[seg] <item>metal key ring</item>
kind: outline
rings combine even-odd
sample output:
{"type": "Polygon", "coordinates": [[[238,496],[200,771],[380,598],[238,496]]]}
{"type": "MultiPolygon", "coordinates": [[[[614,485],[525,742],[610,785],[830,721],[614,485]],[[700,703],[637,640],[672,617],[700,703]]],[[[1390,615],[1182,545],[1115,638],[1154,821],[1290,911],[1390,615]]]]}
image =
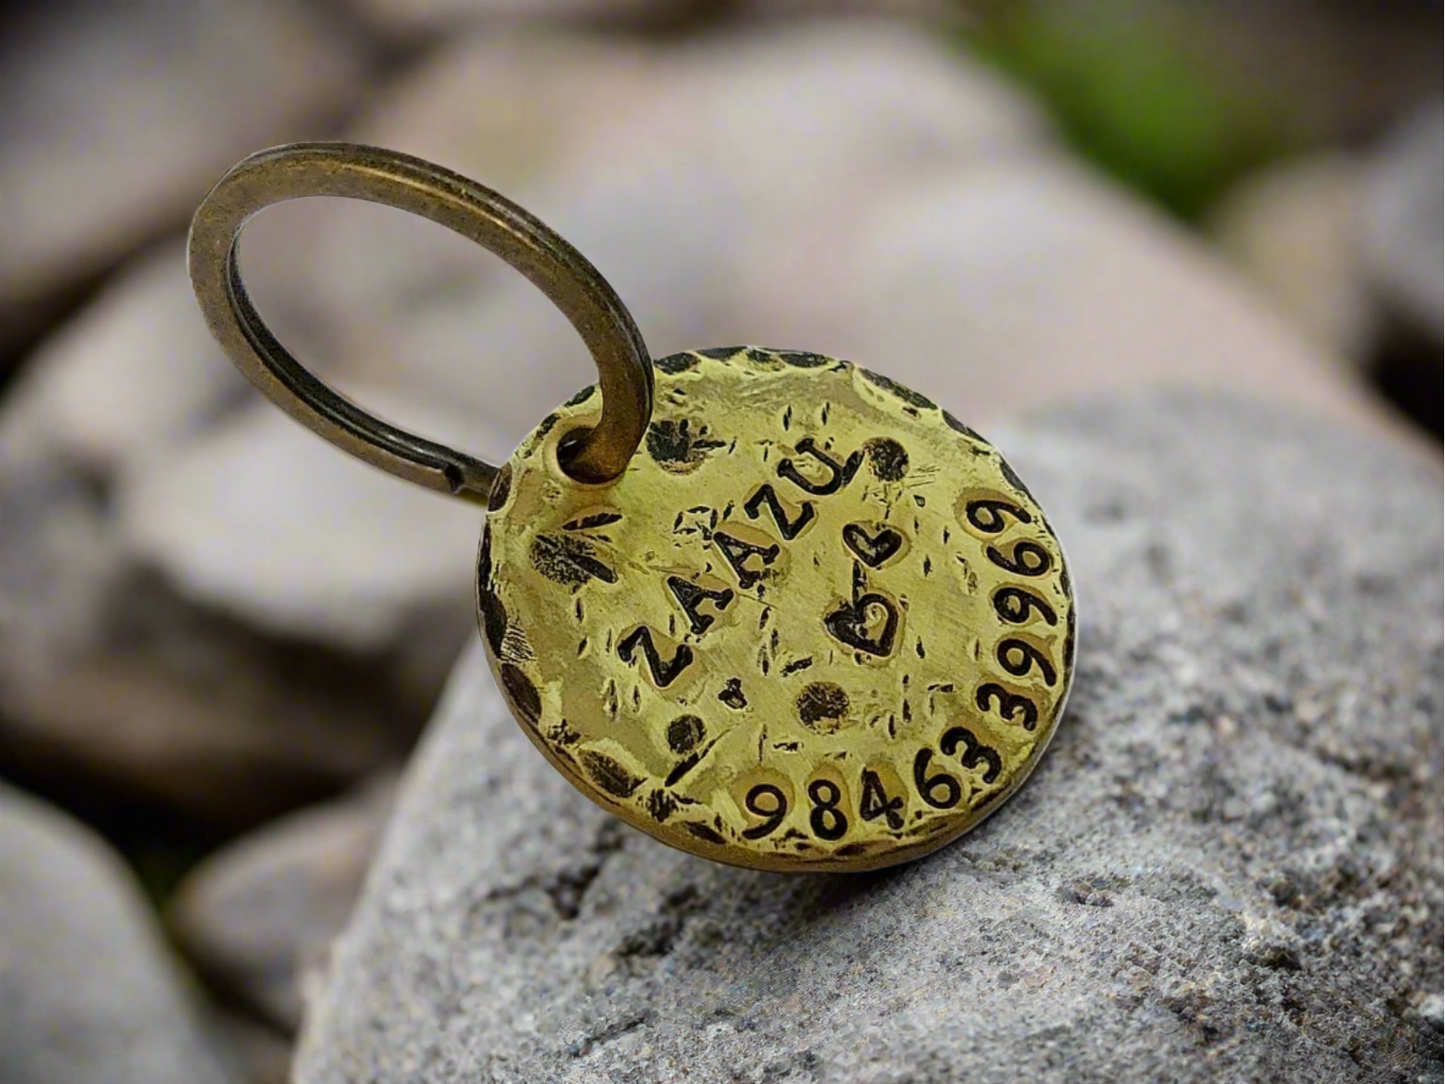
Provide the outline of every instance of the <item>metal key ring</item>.
{"type": "Polygon", "coordinates": [[[212,334],[248,380],[284,411],[331,443],[370,464],[416,484],[485,504],[497,467],[393,426],[351,403],[314,376],[272,334],[249,299],[239,269],[238,238],[248,219],[271,204],[298,197],[333,196],[360,199],[401,209],[443,225],[497,255],[533,282],[568,318],[589,349],[599,372],[603,411],[595,428],[583,430],[567,445],[566,471],[580,482],[603,483],[619,477],[640,444],[653,410],[653,370],[642,336],[620,298],[588,260],[536,218],[498,194],[455,173],[413,157],[373,147],[340,143],[298,143],[259,152],[238,163],[211,189],[194,216],[189,236],[188,265],[194,291],[212,334]]]}

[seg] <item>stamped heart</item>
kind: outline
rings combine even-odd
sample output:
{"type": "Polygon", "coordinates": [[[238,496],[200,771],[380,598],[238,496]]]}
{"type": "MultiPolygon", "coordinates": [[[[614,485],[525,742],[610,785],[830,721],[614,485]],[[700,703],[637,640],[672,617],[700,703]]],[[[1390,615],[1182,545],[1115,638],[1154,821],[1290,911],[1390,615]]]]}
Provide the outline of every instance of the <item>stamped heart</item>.
{"type": "Polygon", "coordinates": [[[868,593],[859,596],[851,603],[844,603],[824,618],[825,627],[830,634],[849,647],[879,657],[885,657],[891,654],[896,636],[899,618],[895,605],[882,594],[868,593]]]}
{"type": "Polygon", "coordinates": [[[870,535],[862,524],[850,523],[843,528],[842,536],[846,545],[865,564],[874,569],[878,568],[899,552],[903,544],[903,536],[897,531],[884,525],[876,534],[870,535]]]}

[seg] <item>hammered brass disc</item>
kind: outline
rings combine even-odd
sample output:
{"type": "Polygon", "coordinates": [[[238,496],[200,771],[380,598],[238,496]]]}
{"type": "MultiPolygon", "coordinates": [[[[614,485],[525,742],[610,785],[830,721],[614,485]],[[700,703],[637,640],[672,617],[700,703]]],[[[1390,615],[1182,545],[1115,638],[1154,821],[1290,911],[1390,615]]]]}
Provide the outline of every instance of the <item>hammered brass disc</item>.
{"type": "Polygon", "coordinates": [[[656,361],[656,401],[648,437],[621,478],[602,486],[578,484],[559,467],[558,443],[596,419],[599,397],[589,388],[548,418],[522,443],[498,478],[481,544],[478,589],[481,623],[494,673],[523,729],[553,764],[594,801],[665,843],[724,863],[786,871],[871,869],[918,857],[967,831],[999,806],[1026,779],[1056,727],[1072,679],[1075,609],[1064,556],[1038,505],[994,448],[931,401],[865,369],[814,354],[730,347],[656,361]]]}

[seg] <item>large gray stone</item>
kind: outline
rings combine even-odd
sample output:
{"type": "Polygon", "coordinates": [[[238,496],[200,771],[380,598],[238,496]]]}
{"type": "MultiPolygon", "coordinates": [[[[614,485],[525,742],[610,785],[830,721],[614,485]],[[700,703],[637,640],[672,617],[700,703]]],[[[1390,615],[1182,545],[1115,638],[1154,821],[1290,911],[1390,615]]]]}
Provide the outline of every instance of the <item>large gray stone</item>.
{"type": "MultiPolygon", "coordinates": [[[[403,633],[424,625],[418,616],[439,611],[429,623],[449,634],[441,646],[449,661],[470,624],[468,583],[482,517],[477,507],[403,483],[325,443],[254,392],[242,407],[151,470],[131,471],[116,484],[116,520],[128,553],[163,570],[186,596],[244,617],[253,627],[366,653],[405,647],[403,633]]],[[[457,413],[387,388],[352,381],[345,391],[384,417],[401,417],[422,433],[457,426],[457,413]]]]}
{"type": "MultiPolygon", "coordinates": [[[[466,624],[423,623],[394,650],[333,651],[286,628],[274,639],[235,619],[223,605],[195,605],[131,550],[111,498],[149,462],[168,459],[198,429],[213,429],[230,404],[266,407],[211,339],[189,288],[183,245],[176,241],[138,259],[38,350],[0,407],[0,730],[0,762],[115,790],[136,791],[212,821],[240,827],[340,788],[407,749],[440,684],[438,636],[453,653],[466,624]]],[[[197,494],[237,492],[238,480],[204,472],[188,481],[197,494]]],[[[194,528],[225,536],[231,523],[215,518],[194,528]]],[[[257,557],[274,565],[288,550],[284,540],[257,557]]],[[[164,536],[172,521],[150,518],[145,525],[164,536]]],[[[180,501],[175,515],[194,514],[195,502],[180,501]]],[[[272,410],[275,420],[302,435],[302,429],[272,410]]],[[[307,451],[331,451],[307,437],[307,451]]],[[[312,567],[346,565],[341,557],[312,567]]],[[[466,596],[463,556],[459,595],[466,596]]],[[[356,636],[335,638],[356,647],[356,636]]]]}
{"type": "Polygon", "coordinates": [[[1445,255],[1442,251],[1442,127],[1445,121],[1438,99],[1417,109],[1367,156],[1334,150],[1267,167],[1239,184],[1212,213],[1214,237],[1288,315],[1320,345],[1363,368],[1378,362],[1381,350],[1401,345],[1390,341],[1403,335],[1420,343],[1413,363],[1439,371],[1439,344],[1445,329],[1445,255]]]}
{"type": "Polygon", "coordinates": [[[394,777],[387,773],[339,800],[295,811],[226,846],[188,874],[172,902],[169,925],[192,962],[232,1002],[240,1003],[274,1028],[290,1035],[300,1022],[303,974],[328,952],[331,940],[345,923],[374,852],[378,834],[390,808],[394,777]]]}
{"type": "Polygon", "coordinates": [[[238,1084],[239,1075],[208,1029],[192,987],[177,970],[139,889],[116,855],[86,829],[37,801],[0,785],[0,1081],[17,1084],[238,1084]]]}
{"type": "Polygon", "coordinates": [[[466,655],[402,789],[396,814],[302,1038],[296,1079],[304,1084],[413,1081],[976,1082],[1263,1080],[1306,1083],[1438,1080],[1441,1067],[1441,511],[1439,474],[1398,449],[1249,401],[1175,394],[1099,402],[1042,416],[999,441],[1047,508],[1072,558],[1081,602],[1082,640],[1073,707],[1034,777],[1007,807],[971,835],[921,862],[877,874],[791,877],[723,867],[661,847],[595,808],[544,763],[506,714],[477,649],[466,655]]]}

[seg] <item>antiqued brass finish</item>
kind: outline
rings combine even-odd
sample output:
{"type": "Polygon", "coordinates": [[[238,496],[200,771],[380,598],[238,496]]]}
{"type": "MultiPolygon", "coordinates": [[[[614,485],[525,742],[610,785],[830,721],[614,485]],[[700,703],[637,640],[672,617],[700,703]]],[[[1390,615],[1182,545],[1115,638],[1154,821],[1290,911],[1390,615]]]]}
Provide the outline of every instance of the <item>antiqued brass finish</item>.
{"type": "Polygon", "coordinates": [[[598,367],[604,406],[592,432],[575,434],[567,459],[570,474],[593,483],[618,477],[639,445],[651,412],[652,370],[640,332],[613,289],[584,257],[530,214],[489,189],[435,165],[389,150],[339,143],[298,143],[256,153],[232,168],[211,190],[193,218],[187,255],[194,290],[212,333],[244,375],[283,410],[330,442],[373,465],[419,485],[483,502],[496,470],[480,460],[389,425],[341,397],[305,369],[269,331],[249,299],[239,272],[238,239],[247,220],[268,205],[298,197],[333,196],[361,199],[400,208],[446,226],[501,257],[537,285],[570,320],[588,346],[598,367]]]}
{"type": "Polygon", "coordinates": [[[623,302],[582,256],[530,215],[490,190],[440,168],[394,152],[343,144],[297,144],[255,154],[232,169],[209,194],[193,220],[188,261],[197,298],[214,335],[240,370],[282,409],[343,450],[414,483],[489,504],[479,555],[477,605],[490,664],[514,715],[541,752],[588,797],[664,843],[728,864],[784,871],[870,870],[923,856],[981,822],[1026,780],[1057,727],[1073,677],[1076,613],[1063,552],[1035,500],[993,446],[927,399],[873,372],[822,355],[746,347],[690,352],[652,362],[623,302]],[[320,195],[360,198],[412,211],[476,241],[528,276],[566,314],[591,350],[601,379],[543,420],[501,469],[387,424],[345,400],[305,370],[261,322],[240,278],[236,239],[250,215],[279,200],[320,195]]]}
{"type": "Polygon", "coordinates": [[[677,355],[657,362],[657,398],[645,445],[620,479],[606,486],[578,485],[560,469],[557,451],[570,431],[595,423],[598,397],[589,388],[542,422],[498,475],[480,550],[478,595],[482,627],[494,672],[527,736],[585,795],[665,843],[729,864],[785,871],[873,869],[924,855],[978,824],[1024,782],[1054,732],[1073,676],[1075,608],[1063,554],[1038,505],[994,448],[925,398],[865,369],[814,354],[734,348],[677,355]]]}

